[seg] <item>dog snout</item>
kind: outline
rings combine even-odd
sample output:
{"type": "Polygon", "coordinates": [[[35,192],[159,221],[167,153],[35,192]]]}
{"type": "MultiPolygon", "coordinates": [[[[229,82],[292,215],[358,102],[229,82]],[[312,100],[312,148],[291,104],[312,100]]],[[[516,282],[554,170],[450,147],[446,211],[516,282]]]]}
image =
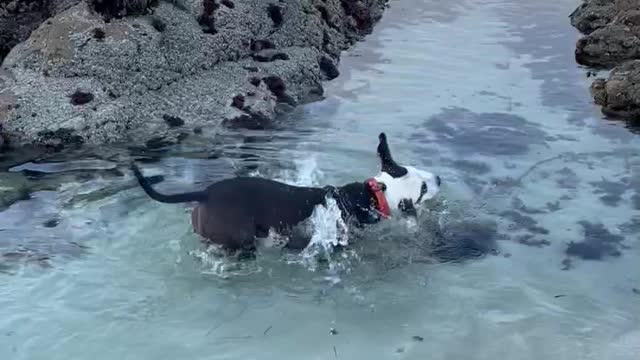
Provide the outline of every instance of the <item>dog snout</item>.
{"type": "Polygon", "coordinates": [[[441,186],[441,180],[440,176],[436,176],[435,179],[436,179],[436,183],[438,187],[441,186]]]}

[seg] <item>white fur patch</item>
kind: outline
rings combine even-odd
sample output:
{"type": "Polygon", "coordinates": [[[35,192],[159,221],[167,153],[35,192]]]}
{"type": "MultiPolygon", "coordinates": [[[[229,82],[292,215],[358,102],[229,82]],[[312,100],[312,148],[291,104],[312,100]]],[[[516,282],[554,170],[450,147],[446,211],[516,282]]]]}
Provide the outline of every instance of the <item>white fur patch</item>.
{"type": "Polygon", "coordinates": [[[384,172],[379,173],[375,178],[378,182],[383,182],[386,186],[385,196],[392,212],[398,212],[398,206],[403,199],[411,199],[418,210],[419,206],[418,199],[420,199],[420,204],[432,198],[439,192],[439,188],[435,175],[429,172],[421,170],[408,166],[404,166],[407,170],[407,174],[398,178],[394,178],[390,175],[384,172]],[[420,198],[423,183],[427,185],[427,192],[420,198]]]}

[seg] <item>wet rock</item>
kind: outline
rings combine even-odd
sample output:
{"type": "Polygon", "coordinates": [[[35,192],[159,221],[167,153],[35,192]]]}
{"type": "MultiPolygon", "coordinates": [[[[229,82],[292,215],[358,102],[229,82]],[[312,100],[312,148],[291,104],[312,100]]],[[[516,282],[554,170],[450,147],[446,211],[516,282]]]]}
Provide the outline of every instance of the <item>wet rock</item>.
{"type": "Polygon", "coordinates": [[[244,108],[245,104],[245,97],[242,95],[241,94],[234,96],[234,98],[232,100],[232,106],[234,107],[242,110],[244,108]]]}
{"type": "Polygon", "coordinates": [[[605,27],[616,17],[618,10],[615,1],[606,0],[590,1],[585,1],[570,15],[571,25],[578,29],[582,33],[589,34],[598,29],[605,27]]]}
{"type": "Polygon", "coordinates": [[[340,73],[337,67],[334,63],[329,57],[324,56],[320,59],[319,63],[320,69],[325,76],[327,80],[332,80],[338,77],[340,73]]]}
{"type": "Polygon", "coordinates": [[[83,105],[93,101],[94,97],[93,93],[88,92],[84,92],[80,90],[76,90],[73,94],[70,95],[70,101],[72,105],[83,105]]]}
{"type": "Polygon", "coordinates": [[[284,81],[280,77],[276,76],[269,76],[262,79],[267,86],[270,91],[278,98],[283,97],[286,93],[286,85],[284,81]]]}
{"type": "Polygon", "coordinates": [[[179,117],[166,114],[162,116],[165,122],[166,122],[169,127],[179,127],[184,125],[185,121],[179,117]]]}
{"type": "Polygon", "coordinates": [[[271,94],[260,89],[251,96],[236,95],[232,100],[230,105],[231,113],[226,120],[222,123],[229,128],[258,129],[264,129],[271,126],[275,117],[276,107],[276,98],[271,94]]]}
{"type": "Polygon", "coordinates": [[[602,112],[611,117],[627,119],[633,122],[640,122],[640,60],[633,60],[625,63],[613,69],[610,74],[607,80],[603,79],[598,79],[594,81],[591,87],[591,91],[596,103],[602,106],[602,112]]]}
{"type": "Polygon", "coordinates": [[[623,61],[640,58],[640,25],[628,26],[621,24],[613,24],[597,30],[590,34],[585,36],[579,40],[576,45],[575,56],[578,63],[583,65],[601,67],[611,67],[617,65],[623,61]]]}
{"type": "Polygon", "coordinates": [[[640,118],[640,92],[638,88],[638,66],[635,62],[640,59],[640,3],[636,0],[586,0],[570,15],[572,25],[585,34],[576,44],[575,56],[578,63],[589,66],[609,68],[615,67],[611,73],[608,80],[597,79],[592,83],[591,90],[596,104],[601,105],[603,113],[609,117],[625,119],[636,121],[640,118]]]}
{"type": "Polygon", "coordinates": [[[635,0],[587,0],[570,15],[572,25],[586,35],[577,42],[576,51],[576,61],[584,65],[610,67],[618,64],[622,61],[639,58],[638,48],[640,32],[640,3],[635,0]]]}
{"type": "Polygon", "coordinates": [[[265,115],[274,119],[284,105],[277,109],[269,94],[268,99],[258,99],[268,86],[278,102],[292,106],[322,94],[322,80],[327,76],[319,69],[318,60],[324,56],[338,60],[335,56],[368,33],[352,26],[354,19],[380,19],[386,0],[366,0],[345,9],[342,0],[325,0],[322,13],[309,3],[296,0],[268,1],[257,0],[235,1],[169,1],[117,0],[113,2],[92,0],[78,3],[52,17],[31,33],[28,39],[15,46],[0,68],[0,86],[9,85],[14,93],[30,95],[20,99],[21,107],[8,110],[0,106],[0,117],[13,145],[46,144],[57,147],[70,143],[99,144],[127,141],[139,144],[156,143],[158,137],[174,142],[181,134],[166,127],[162,114],[178,113],[188,121],[189,132],[196,128],[210,128],[234,118],[266,121],[265,115]],[[227,102],[237,94],[248,94],[252,91],[264,110],[242,113],[227,102]],[[68,96],[77,89],[95,96],[90,107],[70,105],[68,96]],[[257,83],[246,81],[253,76],[266,81],[257,83]],[[324,13],[333,21],[331,27],[323,19],[324,13]]]}
{"type": "Polygon", "coordinates": [[[80,2],[80,0],[51,0],[45,1],[23,0],[8,0],[0,2],[0,63],[14,46],[28,38],[32,31],[50,17],[59,13],[80,2]]]}

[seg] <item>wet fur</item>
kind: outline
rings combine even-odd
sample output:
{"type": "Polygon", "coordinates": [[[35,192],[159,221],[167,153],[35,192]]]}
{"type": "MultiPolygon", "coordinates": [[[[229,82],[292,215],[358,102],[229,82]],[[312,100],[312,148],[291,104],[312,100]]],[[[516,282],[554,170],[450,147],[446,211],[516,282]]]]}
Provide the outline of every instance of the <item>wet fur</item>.
{"type": "MultiPolygon", "coordinates": [[[[136,165],[132,164],[133,173],[148,196],[157,201],[171,204],[191,202],[197,203],[192,213],[192,224],[195,232],[207,240],[230,249],[254,249],[257,238],[266,238],[271,230],[286,236],[291,234],[294,227],[310,217],[318,205],[326,206],[326,199],[330,197],[336,200],[344,220],[359,225],[376,223],[381,219],[374,207],[374,195],[364,181],[351,183],[338,187],[328,186],[323,188],[296,186],[258,177],[238,177],[219,181],[200,191],[169,195],[158,193],[143,175],[136,165]]],[[[375,178],[385,186],[385,196],[393,211],[405,211],[411,214],[415,206],[434,196],[439,190],[439,178],[431,173],[410,167],[402,167],[395,163],[390,153],[385,135],[380,133],[378,149],[382,171],[375,178]]],[[[310,239],[295,239],[287,244],[288,248],[301,249],[306,247],[310,239]]]]}

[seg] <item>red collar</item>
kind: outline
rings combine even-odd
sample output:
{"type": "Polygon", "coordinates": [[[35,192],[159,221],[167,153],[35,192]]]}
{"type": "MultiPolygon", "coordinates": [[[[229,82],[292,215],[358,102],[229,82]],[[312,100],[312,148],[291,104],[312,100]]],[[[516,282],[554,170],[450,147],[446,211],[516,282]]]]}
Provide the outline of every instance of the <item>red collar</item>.
{"type": "Polygon", "coordinates": [[[382,217],[387,219],[391,217],[391,212],[385,196],[384,195],[383,187],[374,178],[370,178],[366,183],[372,193],[373,193],[376,204],[376,210],[382,217]]]}

